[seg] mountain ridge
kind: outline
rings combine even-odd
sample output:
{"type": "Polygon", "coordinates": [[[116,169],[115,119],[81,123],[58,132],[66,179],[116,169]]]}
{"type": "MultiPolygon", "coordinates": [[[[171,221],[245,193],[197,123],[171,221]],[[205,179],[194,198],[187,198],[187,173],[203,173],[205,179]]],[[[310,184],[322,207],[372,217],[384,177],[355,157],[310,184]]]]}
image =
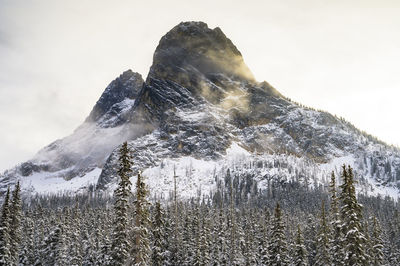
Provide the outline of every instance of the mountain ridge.
{"type": "MultiPolygon", "coordinates": [[[[244,62],[240,52],[219,28],[211,29],[204,22],[182,22],[162,37],[153,57],[153,62],[145,82],[140,75],[130,70],[126,71],[108,86],[83,124],[70,136],[55,142],[44,148],[31,160],[3,174],[0,178],[0,190],[4,191],[6,186],[18,179],[24,180],[25,189],[35,191],[35,180],[40,178],[71,182],[94,172],[99,178],[91,177],[98,189],[111,189],[116,180],[118,145],[128,140],[134,159],[134,173],[143,170],[148,173],[150,181],[157,188],[168,183],[173,162],[185,168],[184,162],[190,164],[190,160],[214,168],[219,171],[238,160],[232,154],[232,150],[248,157],[239,161],[266,162],[283,156],[281,166],[293,162],[307,166],[304,171],[297,167],[298,171],[272,169],[281,173],[283,179],[290,180],[306,175],[315,176],[316,182],[322,183],[328,171],[323,166],[347,158],[352,163],[365,190],[378,190],[383,186],[397,187],[400,176],[400,151],[370,138],[350,124],[330,114],[303,107],[291,101],[266,82],[257,82],[244,62]],[[171,166],[162,169],[162,163],[171,166]],[[159,177],[153,175],[159,170],[159,177]]],[[[209,179],[206,172],[198,171],[198,184],[209,179]]],[[[261,183],[270,173],[253,171],[261,183]]]]}

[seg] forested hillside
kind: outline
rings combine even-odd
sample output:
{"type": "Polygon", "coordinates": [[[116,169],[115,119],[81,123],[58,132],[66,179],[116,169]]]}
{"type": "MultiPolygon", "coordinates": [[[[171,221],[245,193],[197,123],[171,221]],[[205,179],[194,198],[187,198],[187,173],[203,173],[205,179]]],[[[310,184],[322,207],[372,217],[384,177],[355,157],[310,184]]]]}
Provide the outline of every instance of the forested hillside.
{"type": "MultiPolygon", "coordinates": [[[[398,265],[400,261],[400,217],[397,203],[391,198],[356,196],[352,168],[343,165],[340,177],[330,176],[330,187],[319,186],[312,188],[296,181],[287,182],[271,181],[266,190],[259,190],[256,181],[250,176],[240,175],[230,169],[222,176],[215,176],[218,189],[207,196],[199,197],[195,195],[189,200],[180,199],[178,190],[171,191],[169,199],[150,198],[145,178],[139,174],[134,185],[130,183],[132,161],[126,142],[119,150],[118,186],[113,196],[97,191],[79,194],[39,195],[23,202],[20,197],[19,183],[5,195],[1,211],[0,234],[0,265],[7,265],[398,265]]],[[[175,175],[170,177],[175,183],[179,176],[175,175]]]]}

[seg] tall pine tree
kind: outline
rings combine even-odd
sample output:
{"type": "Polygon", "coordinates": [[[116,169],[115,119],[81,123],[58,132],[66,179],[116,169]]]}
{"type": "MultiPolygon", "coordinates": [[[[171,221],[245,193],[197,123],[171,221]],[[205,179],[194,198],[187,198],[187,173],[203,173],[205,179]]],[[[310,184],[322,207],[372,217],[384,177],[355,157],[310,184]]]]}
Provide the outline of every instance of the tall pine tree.
{"type": "Polygon", "coordinates": [[[316,260],[315,265],[322,266],[331,264],[331,258],[329,242],[330,242],[330,232],[329,227],[327,223],[325,209],[325,204],[323,200],[321,210],[321,218],[319,230],[317,237],[317,245],[316,260]]]}
{"type": "Polygon", "coordinates": [[[164,227],[165,229],[164,213],[159,202],[156,202],[154,213],[154,216],[152,225],[153,244],[152,255],[151,262],[152,260],[152,265],[157,266],[165,265],[166,261],[166,246],[167,244],[165,240],[165,234],[164,227]]]}
{"type": "Polygon", "coordinates": [[[119,171],[118,169],[119,182],[118,186],[114,192],[115,201],[114,205],[115,215],[115,225],[113,234],[112,251],[112,257],[115,265],[124,265],[127,261],[131,247],[128,237],[129,233],[128,231],[130,222],[129,218],[131,191],[131,184],[130,179],[132,163],[130,153],[127,142],[124,142],[119,151],[119,171]]]}
{"type": "Polygon", "coordinates": [[[298,225],[297,230],[295,245],[294,253],[293,264],[296,266],[307,266],[308,264],[308,257],[307,250],[304,244],[304,239],[301,232],[300,225],[298,225]]]}
{"type": "Polygon", "coordinates": [[[8,187],[4,200],[2,207],[1,213],[0,228],[0,265],[10,265],[12,260],[10,250],[11,247],[10,242],[10,237],[9,233],[10,225],[10,211],[9,207],[10,203],[10,190],[8,187]]]}
{"type": "Polygon", "coordinates": [[[330,222],[331,232],[330,249],[330,253],[332,256],[332,265],[343,265],[343,261],[344,255],[342,245],[342,223],[339,211],[339,200],[337,192],[336,179],[334,172],[331,173],[331,178],[329,186],[331,199],[330,202],[330,222]]]}
{"type": "Polygon", "coordinates": [[[282,214],[279,203],[277,203],[274,215],[274,219],[271,230],[271,238],[269,248],[270,262],[269,260],[270,265],[276,266],[287,265],[289,264],[289,258],[287,252],[287,245],[285,233],[285,228],[282,219],[282,214]]]}
{"type": "Polygon", "coordinates": [[[343,165],[342,173],[343,183],[340,187],[341,191],[340,197],[341,203],[342,230],[343,234],[342,246],[344,253],[344,261],[345,265],[369,265],[365,251],[365,244],[366,240],[362,230],[362,226],[361,222],[362,218],[362,207],[357,201],[354,183],[354,177],[352,169],[349,165],[347,169],[345,165],[343,165]]]}
{"type": "Polygon", "coordinates": [[[20,226],[22,217],[22,202],[20,194],[20,185],[19,180],[16,184],[12,194],[13,196],[11,203],[10,214],[10,224],[9,228],[10,244],[10,250],[11,260],[13,265],[17,265],[19,262],[19,255],[21,240],[21,230],[20,226]]]}
{"type": "Polygon", "coordinates": [[[381,236],[382,232],[380,224],[374,215],[373,219],[371,239],[371,247],[372,247],[369,253],[371,257],[371,265],[377,266],[385,264],[384,263],[384,259],[383,248],[384,248],[383,244],[383,240],[381,236]]]}
{"type": "Polygon", "coordinates": [[[141,266],[150,265],[150,256],[151,252],[150,247],[150,236],[149,232],[150,228],[149,208],[150,204],[147,199],[148,191],[145,183],[142,176],[139,171],[137,178],[136,187],[136,198],[134,204],[135,209],[134,212],[134,240],[132,252],[132,260],[133,265],[141,266]]]}

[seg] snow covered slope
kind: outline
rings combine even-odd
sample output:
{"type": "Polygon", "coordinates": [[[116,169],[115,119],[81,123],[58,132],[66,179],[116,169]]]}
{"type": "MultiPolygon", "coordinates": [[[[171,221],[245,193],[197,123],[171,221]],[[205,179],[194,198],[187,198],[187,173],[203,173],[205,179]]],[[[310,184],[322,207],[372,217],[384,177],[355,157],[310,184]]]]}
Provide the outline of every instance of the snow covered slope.
{"type": "Polygon", "coordinates": [[[162,38],[154,54],[153,63],[145,82],[138,73],[127,71],[109,85],[86,120],[72,135],[51,144],[39,152],[33,159],[6,172],[0,178],[0,187],[2,191],[17,180],[22,180],[24,191],[44,193],[66,190],[79,191],[95,184],[97,189],[112,191],[117,181],[116,175],[119,144],[128,140],[134,160],[134,172],[142,171],[155,197],[167,197],[173,185],[173,172],[175,167],[178,188],[182,197],[208,193],[215,188],[217,181],[228,169],[239,175],[251,175],[257,179],[261,189],[265,188],[271,179],[283,181],[299,180],[311,186],[324,185],[332,170],[337,171],[342,163],[353,165],[359,183],[358,190],[363,193],[370,193],[397,196],[400,177],[400,151],[383,143],[360,131],[347,122],[328,113],[311,109],[292,102],[266,82],[257,82],[236,47],[219,28],[211,29],[203,22],[184,22],[176,26],[162,38]]]}

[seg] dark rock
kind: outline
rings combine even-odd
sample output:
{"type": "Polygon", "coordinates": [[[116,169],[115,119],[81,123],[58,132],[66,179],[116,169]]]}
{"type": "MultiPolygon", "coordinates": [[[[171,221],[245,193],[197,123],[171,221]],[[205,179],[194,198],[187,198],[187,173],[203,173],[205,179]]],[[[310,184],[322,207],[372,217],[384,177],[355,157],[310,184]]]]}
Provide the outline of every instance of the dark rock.
{"type": "Polygon", "coordinates": [[[94,122],[96,121],[110,110],[110,108],[116,104],[121,102],[127,98],[132,99],[136,99],[142,87],[144,81],[140,74],[128,70],[123,72],[120,76],[109,84],[95,105],[90,114],[86,120],[86,122],[94,122]]]}

